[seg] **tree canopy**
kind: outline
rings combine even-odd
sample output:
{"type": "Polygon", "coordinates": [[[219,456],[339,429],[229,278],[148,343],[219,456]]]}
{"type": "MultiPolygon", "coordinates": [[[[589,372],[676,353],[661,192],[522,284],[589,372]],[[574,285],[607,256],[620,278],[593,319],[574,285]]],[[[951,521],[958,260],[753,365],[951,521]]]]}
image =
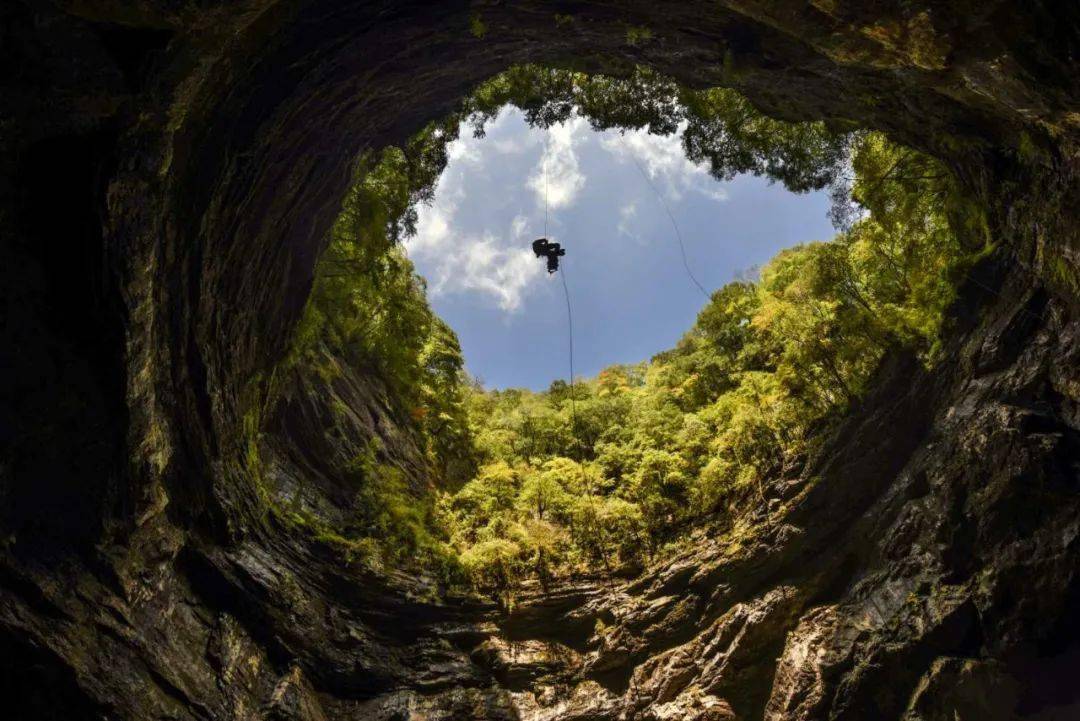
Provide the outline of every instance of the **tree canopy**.
{"type": "Polygon", "coordinates": [[[363,158],[323,257],[289,363],[317,364],[325,347],[347,362],[378,374],[392,387],[401,412],[423,437],[435,489],[420,498],[361,458],[357,515],[367,518],[365,539],[392,539],[398,549],[425,548],[486,591],[504,598],[521,578],[635,567],[700,518],[737,515],[761,501],[762,484],[778,474],[794,474],[827,427],[860,399],[885,353],[904,347],[931,363],[957,280],[980,249],[951,175],[936,161],[873,133],[837,134],[818,123],[793,124],[766,118],[730,89],[688,90],[643,69],[620,79],[527,66],[511,70],[481,85],[456,114],[426,128],[404,146],[363,158]],[[759,277],[717,288],[677,346],[639,364],[609,367],[591,379],[556,380],[547,391],[485,390],[466,376],[458,338],[427,306],[423,284],[397,242],[415,230],[417,203],[429,201],[447,159],[446,148],[466,120],[482,135],[484,123],[508,103],[521,108],[530,124],[547,126],[579,113],[599,129],[643,128],[662,135],[682,131],[686,155],[723,179],[742,172],[763,175],[798,193],[831,185],[843,188],[836,216],[846,220],[834,240],[787,248],[761,269],[759,277]]]}

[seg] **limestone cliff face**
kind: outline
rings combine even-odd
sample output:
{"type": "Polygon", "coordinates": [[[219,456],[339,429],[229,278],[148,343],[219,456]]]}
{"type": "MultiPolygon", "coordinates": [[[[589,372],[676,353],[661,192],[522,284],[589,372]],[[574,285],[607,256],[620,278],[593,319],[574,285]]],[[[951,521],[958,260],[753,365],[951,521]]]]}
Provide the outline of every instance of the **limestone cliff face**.
{"type": "Polygon", "coordinates": [[[549,719],[1047,719],[1077,717],[1080,489],[1080,368],[1076,351],[1080,261],[1077,172],[1080,18],[1073,4],[1051,2],[817,1],[408,3],[316,0],[61,2],[18,0],[0,8],[0,276],[5,294],[0,395],[0,679],[6,714],[14,718],[549,719]],[[882,129],[947,161],[965,181],[1002,253],[966,282],[946,360],[931,372],[899,357],[884,364],[874,391],[797,478],[773,479],[751,535],[735,547],[707,537],[631,582],[584,584],[532,594],[509,616],[472,600],[435,598],[426,580],[344,566],[328,548],[265,514],[265,488],[247,459],[252,418],[262,428],[261,479],[285,493],[304,480],[305,503],[330,518],[339,510],[338,464],[373,433],[390,440],[391,460],[423,483],[420,452],[383,402],[380,381],[353,371],[328,390],[290,378],[286,402],[267,409],[261,383],[280,357],[309,287],[312,267],[357,151],[404,139],[483,78],[525,60],[566,62],[608,72],[643,62],[693,85],[732,85],[773,115],[882,129]],[[318,431],[335,404],[347,407],[341,437],[327,441],[318,431]],[[630,27],[649,27],[651,38],[629,42],[630,27]]]}

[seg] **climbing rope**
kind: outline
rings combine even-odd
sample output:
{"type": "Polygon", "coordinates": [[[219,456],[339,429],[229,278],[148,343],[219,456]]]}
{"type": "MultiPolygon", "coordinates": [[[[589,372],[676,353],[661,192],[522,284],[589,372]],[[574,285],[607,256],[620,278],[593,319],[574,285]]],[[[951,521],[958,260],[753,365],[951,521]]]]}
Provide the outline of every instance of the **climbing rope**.
{"type": "Polygon", "coordinates": [[[573,324],[570,297],[565,272],[565,261],[560,272],[567,307],[568,327],[568,339],[569,361],[570,376],[569,385],[571,405],[571,412],[572,430],[576,438],[577,423],[576,418],[576,396],[574,390],[575,383],[574,376],[573,324]]]}
{"type": "Polygon", "coordinates": [[[643,178],[656,195],[664,209],[673,227],[677,239],[684,268],[689,278],[707,301],[712,299],[709,294],[693,273],[689,265],[684,242],[677,222],[669,206],[636,157],[631,152],[630,156],[643,178]]]}
{"type": "MultiPolygon", "coordinates": [[[[574,367],[573,334],[573,323],[571,302],[565,272],[566,262],[563,261],[560,275],[567,309],[568,327],[569,383],[571,406],[571,416],[572,432],[576,441],[577,430],[574,367]]],[[[546,130],[543,168],[544,190],[544,237],[548,238],[549,204],[549,179],[547,165],[550,154],[550,128],[546,130]]]]}
{"type": "Polygon", "coordinates": [[[548,235],[549,198],[548,197],[548,178],[547,165],[549,156],[550,144],[550,128],[547,128],[545,136],[545,145],[543,159],[544,199],[544,230],[543,237],[547,239],[548,235]]]}
{"type": "MultiPolygon", "coordinates": [[[[562,262],[560,270],[560,277],[563,289],[567,312],[567,317],[569,376],[569,387],[571,418],[571,432],[574,442],[574,454],[586,488],[591,494],[591,484],[585,470],[581,455],[581,448],[578,436],[578,426],[576,410],[576,397],[574,359],[573,324],[572,305],[566,277],[566,261],[562,262]]],[[[542,167],[544,190],[544,238],[548,238],[549,214],[549,189],[548,162],[550,146],[550,128],[545,137],[544,159],[542,167]]]]}
{"type": "MultiPolygon", "coordinates": [[[[567,307],[569,363],[570,375],[569,382],[571,402],[572,430],[576,434],[577,423],[576,418],[576,402],[574,392],[573,325],[571,303],[565,273],[565,261],[563,261],[560,275],[567,307]]],[[[547,128],[545,136],[542,170],[544,189],[544,238],[548,238],[549,212],[549,180],[547,164],[550,153],[550,128],[547,128]]]]}

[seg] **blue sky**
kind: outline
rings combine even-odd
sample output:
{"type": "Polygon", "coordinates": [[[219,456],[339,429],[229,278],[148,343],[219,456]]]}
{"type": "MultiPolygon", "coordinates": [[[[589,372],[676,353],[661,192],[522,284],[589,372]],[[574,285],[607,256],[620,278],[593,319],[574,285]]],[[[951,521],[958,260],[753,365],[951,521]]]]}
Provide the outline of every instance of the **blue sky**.
{"type": "Polygon", "coordinates": [[[432,308],[459,334],[468,371],[482,380],[487,388],[522,387],[545,389],[556,378],[568,378],[567,316],[560,276],[547,276],[542,260],[532,254],[530,242],[544,233],[544,169],[546,165],[549,205],[548,236],[568,251],[563,261],[573,309],[575,375],[589,377],[610,364],[638,362],[672,346],[691,325],[705,301],[683,268],[675,233],[661,203],[631,158],[636,158],[676,217],[693,273],[709,292],[767,262],[779,250],[805,241],[831,239],[827,193],[796,195],[762,179],[744,175],[722,184],[685,159],[679,136],[659,137],[640,132],[593,132],[585,120],[575,119],[546,131],[529,128],[516,110],[506,109],[488,126],[486,138],[475,139],[467,127],[450,147],[450,161],[438,184],[434,204],[420,207],[418,233],[406,242],[406,250],[427,283],[432,308]]]}

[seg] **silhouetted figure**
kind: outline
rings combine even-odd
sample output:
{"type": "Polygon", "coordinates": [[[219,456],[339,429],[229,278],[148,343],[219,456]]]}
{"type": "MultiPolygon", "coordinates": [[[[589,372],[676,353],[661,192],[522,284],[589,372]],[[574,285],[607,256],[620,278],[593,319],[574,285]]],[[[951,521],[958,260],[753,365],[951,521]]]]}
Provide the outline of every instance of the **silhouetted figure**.
{"type": "Polygon", "coordinates": [[[559,244],[550,242],[545,238],[540,238],[532,242],[532,247],[535,254],[538,258],[543,257],[547,258],[547,269],[549,274],[556,272],[558,269],[559,257],[564,256],[566,252],[559,244]]]}

